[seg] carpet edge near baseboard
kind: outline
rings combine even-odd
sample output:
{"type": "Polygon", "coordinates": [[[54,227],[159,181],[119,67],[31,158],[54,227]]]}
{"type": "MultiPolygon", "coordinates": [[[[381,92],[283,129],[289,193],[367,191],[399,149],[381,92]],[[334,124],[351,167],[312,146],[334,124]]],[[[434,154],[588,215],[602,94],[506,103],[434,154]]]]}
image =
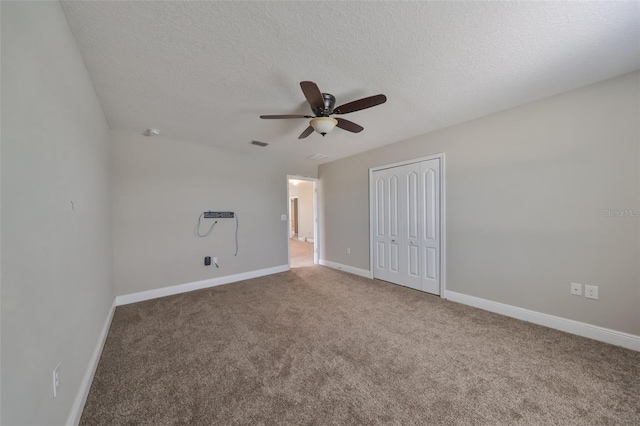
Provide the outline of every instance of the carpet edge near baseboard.
{"type": "MultiPolygon", "coordinates": [[[[467,305],[509,317],[529,322],[565,332],[618,346],[633,350],[640,351],[640,336],[573,320],[522,308],[447,290],[444,298],[450,301],[467,305]]],[[[370,271],[326,260],[321,258],[318,264],[357,275],[367,278],[373,278],[370,271]]]]}
{"type": "Polygon", "coordinates": [[[116,296],[116,306],[118,306],[169,296],[231,283],[278,273],[290,270],[289,265],[282,265],[273,267],[214,278],[188,283],[181,284],[129,294],[116,296]]]}
{"type": "Polygon", "coordinates": [[[447,290],[445,298],[450,301],[459,303],[474,307],[495,313],[529,322],[565,332],[637,351],[640,351],[640,336],[635,335],[602,327],[522,308],[447,290]]]}
{"type": "Polygon", "coordinates": [[[319,259],[319,264],[333,269],[339,270],[350,273],[367,278],[373,278],[371,271],[354,267],[352,266],[342,264],[324,259],[319,259]]]}

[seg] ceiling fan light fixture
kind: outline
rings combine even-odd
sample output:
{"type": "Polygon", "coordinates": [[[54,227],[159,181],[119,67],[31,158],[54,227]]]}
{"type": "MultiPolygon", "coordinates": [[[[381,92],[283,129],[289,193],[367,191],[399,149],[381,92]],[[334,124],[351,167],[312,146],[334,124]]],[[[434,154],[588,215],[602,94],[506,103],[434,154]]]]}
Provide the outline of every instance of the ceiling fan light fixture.
{"type": "Polygon", "coordinates": [[[301,81],[300,86],[314,115],[315,116],[292,114],[282,115],[261,115],[260,119],[287,119],[310,118],[309,126],[299,135],[298,139],[303,139],[311,135],[314,131],[324,136],[333,130],[336,126],[349,132],[358,133],[365,129],[362,126],[340,117],[336,119],[329,117],[332,115],[342,115],[370,108],[386,102],[387,98],[382,94],[371,96],[353,101],[335,107],[335,97],[327,93],[322,93],[315,83],[310,81],[301,81]]]}
{"type": "Polygon", "coordinates": [[[339,122],[335,119],[330,117],[317,117],[310,120],[310,124],[314,130],[324,136],[326,134],[332,131],[333,129],[339,122]]]}

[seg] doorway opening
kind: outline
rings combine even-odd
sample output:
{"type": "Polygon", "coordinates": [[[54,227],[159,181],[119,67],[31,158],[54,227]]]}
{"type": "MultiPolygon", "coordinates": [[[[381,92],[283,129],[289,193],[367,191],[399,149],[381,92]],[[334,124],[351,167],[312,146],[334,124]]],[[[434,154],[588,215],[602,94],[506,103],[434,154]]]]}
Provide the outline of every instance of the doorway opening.
{"type": "Polygon", "coordinates": [[[288,217],[287,236],[290,268],[308,267],[318,263],[317,203],[317,179],[297,176],[287,176],[288,206],[288,217]]]}

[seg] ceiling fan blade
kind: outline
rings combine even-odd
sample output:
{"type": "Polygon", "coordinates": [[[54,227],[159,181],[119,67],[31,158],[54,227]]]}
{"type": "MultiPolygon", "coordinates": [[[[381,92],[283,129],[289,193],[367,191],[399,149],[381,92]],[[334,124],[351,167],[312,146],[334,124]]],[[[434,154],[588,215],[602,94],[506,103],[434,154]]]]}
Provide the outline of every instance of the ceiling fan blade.
{"type": "Polygon", "coordinates": [[[304,118],[313,118],[313,116],[301,115],[261,115],[260,118],[263,119],[285,119],[304,118]]]}
{"type": "Polygon", "coordinates": [[[301,133],[298,139],[302,139],[305,138],[311,134],[314,130],[312,126],[308,126],[306,130],[301,133]]]}
{"type": "Polygon", "coordinates": [[[338,127],[343,129],[354,133],[358,133],[362,131],[363,127],[355,123],[345,119],[337,117],[336,120],[338,121],[337,126],[338,127]]]}
{"type": "Polygon", "coordinates": [[[300,84],[302,90],[305,96],[313,111],[317,109],[324,109],[325,107],[324,100],[323,96],[316,83],[309,81],[302,81],[300,84]]]}
{"type": "Polygon", "coordinates": [[[344,114],[353,112],[379,105],[386,102],[387,99],[385,95],[379,94],[347,103],[338,107],[334,108],[333,114],[344,114]]]}

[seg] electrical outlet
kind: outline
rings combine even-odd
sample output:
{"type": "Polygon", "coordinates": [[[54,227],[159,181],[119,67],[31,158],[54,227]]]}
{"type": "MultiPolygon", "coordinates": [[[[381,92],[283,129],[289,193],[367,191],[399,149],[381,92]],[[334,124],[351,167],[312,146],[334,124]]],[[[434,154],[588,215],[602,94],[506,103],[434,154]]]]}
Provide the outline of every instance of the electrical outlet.
{"type": "Polygon", "coordinates": [[[582,296],[582,284],[576,283],[571,283],[571,294],[579,296],[582,296]]]}
{"type": "Polygon", "coordinates": [[[287,219],[287,215],[285,214],[281,214],[281,221],[286,221],[287,219]]]}
{"type": "Polygon", "coordinates": [[[585,286],[585,296],[586,298],[597,299],[599,298],[598,291],[598,286],[586,285],[585,286]]]}
{"type": "Polygon", "coordinates": [[[59,384],[60,373],[59,370],[60,365],[58,362],[58,365],[54,368],[52,376],[53,382],[53,396],[56,397],[58,392],[59,384]]]}
{"type": "Polygon", "coordinates": [[[351,249],[349,248],[345,249],[347,250],[347,254],[349,254],[350,256],[351,252],[351,249]]]}

